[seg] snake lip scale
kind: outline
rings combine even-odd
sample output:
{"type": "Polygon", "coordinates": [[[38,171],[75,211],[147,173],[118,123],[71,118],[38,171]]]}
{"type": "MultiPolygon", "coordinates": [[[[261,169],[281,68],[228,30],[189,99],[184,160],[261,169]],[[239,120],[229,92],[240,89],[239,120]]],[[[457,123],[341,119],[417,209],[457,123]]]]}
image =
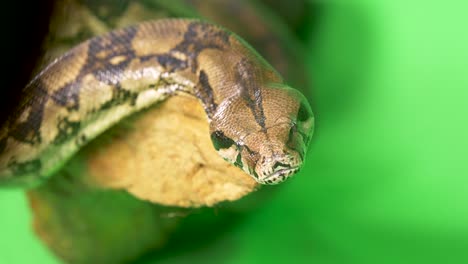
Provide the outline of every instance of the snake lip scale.
{"type": "Polygon", "coordinates": [[[254,50],[242,39],[228,30],[213,23],[192,19],[162,19],[142,23],[92,38],[74,47],[40,71],[22,91],[21,100],[16,110],[0,128],[0,185],[33,186],[57,172],[82,147],[122,119],[164,100],[168,97],[183,93],[195,96],[205,109],[210,128],[210,135],[214,147],[223,158],[251,175],[260,184],[276,184],[295,174],[303,164],[304,156],[314,128],[314,117],[309,104],[301,93],[287,85],[281,76],[254,50]]]}
{"type": "Polygon", "coordinates": [[[300,167],[293,167],[291,168],[281,169],[274,172],[262,180],[262,184],[277,184],[282,182],[289,178],[291,176],[299,171],[300,167]]]}

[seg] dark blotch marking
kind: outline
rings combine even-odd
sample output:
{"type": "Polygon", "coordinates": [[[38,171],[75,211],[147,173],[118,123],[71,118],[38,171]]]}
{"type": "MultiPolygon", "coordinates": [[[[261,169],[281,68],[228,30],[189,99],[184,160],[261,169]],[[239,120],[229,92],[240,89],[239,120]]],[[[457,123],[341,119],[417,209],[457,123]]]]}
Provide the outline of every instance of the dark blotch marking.
{"type": "Polygon", "coordinates": [[[173,50],[180,52],[184,54],[188,57],[192,72],[195,73],[198,66],[197,58],[200,52],[206,49],[214,49],[223,50],[227,46],[229,46],[229,33],[206,23],[200,22],[192,22],[188,27],[187,31],[184,35],[184,40],[176,46],[173,50]]]}
{"type": "MultiPolygon", "coordinates": [[[[76,82],[69,82],[65,84],[57,89],[50,95],[52,100],[57,104],[61,106],[65,107],[69,110],[77,110],[79,107],[79,90],[81,85],[78,81],[76,82]]],[[[68,67],[66,66],[71,63],[75,60],[75,54],[73,50],[64,55],[57,64],[52,65],[52,72],[58,68],[68,67]]]]}
{"type": "Polygon", "coordinates": [[[251,175],[252,173],[253,175],[257,180],[259,177],[258,175],[255,170],[256,169],[252,169],[251,171],[251,175]]]}
{"type": "Polygon", "coordinates": [[[26,87],[24,92],[29,98],[25,99],[26,104],[21,107],[26,108],[30,107],[28,115],[25,121],[17,123],[18,119],[23,112],[21,109],[11,116],[9,130],[9,136],[20,142],[32,145],[38,144],[42,142],[40,130],[42,124],[45,104],[49,97],[45,87],[39,79],[36,79],[26,87]]]}
{"type": "Polygon", "coordinates": [[[169,51],[170,52],[166,54],[152,55],[147,55],[139,57],[140,61],[143,62],[154,60],[164,67],[166,71],[172,73],[178,71],[184,70],[184,69],[188,68],[189,62],[186,60],[182,60],[178,58],[171,54],[173,52],[169,51]]]}
{"type": "MultiPolygon", "coordinates": [[[[28,98],[24,100],[27,105],[21,107],[31,107],[29,114],[25,121],[17,123],[19,116],[11,115],[8,136],[20,142],[34,145],[41,142],[40,129],[42,125],[45,103],[51,98],[56,103],[66,108],[70,111],[79,109],[80,105],[79,98],[83,77],[89,74],[93,75],[97,80],[115,87],[113,98],[101,107],[105,109],[126,102],[135,103],[137,95],[119,88],[122,74],[132,59],[137,58],[132,46],[132,42],[137,32],[137,27],[130,27],[123,30],[117,30],[103,36],[93,38],[88,42],[87,60],[75,80],[58,88],[53,94],[49,95],[45,87],[38,78],[26,87],[28,98]],[[115,63],[110,63],[114,57],[123,57],[122,61],[115,63]]],[[[185,69],[189,67],[195,73],[198,67],[197,56],[205,49],[217,49],[222,50],[229,46],[229,39],[230,33],[219,28],[203,22],[194,22],[189,25],[182,41],[169,53],[150,56],[146,59],[156,58],[159,62],[170,70],[185,69]],[[187,57],[187,61],[179,59],[180,52],[187,57]]],[[[55,139],[55,143],[65,140],[63,135],[70,135],[79,124],[70,124],[68,128],[60,130],[59,137],[55,139]]],[[[70,52],[64,55],[62,61],[73,58],[75,54],[70,52]]],[[[6,138],[0,143],[5,144],[6,138]]]]}
{"type": "Polygon", "coordinates": [[[118,86],[119,87],[115,87],[112,92],[113,92],[112,98],[108,101],[101,105],[100,110],[107,110],[115,106],[116,106],[129,102],[131,106],[135,105],[136,104],[136,100],[138,96],[138,93],[133,93],[127,90],[123,89],[118,86]]]}
{"type": "Polygon", "coordinates": [[[243,155],[244,159],[247,163],[247,165],[249,169],[250,174],[254,175],[257,179],[259,178],[257,173],[255,171],[255,167],[256,165],[259,161],[261,157],[258,152],[252,150],[246,145],[241,145],[240,148],[241,148],[240,153],[243,155]]]}
{"type": "Polygon", "coordinates": [[[242,145],[242,149],[246,150],[250,156],[258,156],[258,152],[252,150],[246,145],[242,145]]]}
{"type": "Polygon", "coordinates": [[[239,153],[236,158],[236,162],[235,160],[234,165],[240,168],[244,168],[243,167],[242,157],[240,153],[239,153]]]}
{"type": "Polygon", "coordinates": [[[217,105],[215,102],[213,89],[210,84],[208,78],[208,77],[204,70],[201,70],[200,73],[199,78],[199,82],[195,89],[195,94],[202,102],[204,106],[206,112],[209,118],[211,119],[215,111],[216,111],[217,105]]]}
{"type": "Polygon", "coordinates": [[[273,170],[275,170],[279,167],[287,168],[291,167],[287,164],[279,162],[276,162],[273,167],[273,170]]]}
{"type": "Polygon", "coordinates": [[[79,99],[79,95],[82,88],[81,82],[84,76],[91,74],[99,81],[109,85],[117,86],[121,80],[122,74],[130,61],[136,57],[135,52],[132,47],[132,40],[135,36],[137,31],[135,27],[131,27],[124,30],[120,30],[112,32],[104,36],[100,36],[93,38],[89,41],[87,55],[87,60],[81,69],[75,81],[66,84],[62,87],[56,90],[52,96],[53,100],[58,104],[65,107],[70,110],[78,110],[80,105],[79,99]],[[124,59],[118,63],[114,64],[110,61],[116,57],[124,57],[124,59]]]}
{"type": "Polygon", "coordinates": [[[14,175],[24,175],[32,173],[36,173],[41,169],[42,165],[40,160],[38,159],[34,159],[34,160],[22,162],[21,163],[13,162],[9,163],[8,166],[12,171],[14,175]]]}
{"type": "Polygon", "coordinates": [[[80,126],[80,122],[77,122],[69,121],[67,117],[65,117],[59,121],[57,126],[58,132],[58,133],[53,142],[53,143],[58,145],[63,143],[67,141],[69,139],[74,136],[79,132],[80,126]]]}
{"type": "Polygon", "coordinates": [[[194,73],[196,73],[198,68],[198,56],[204,49],[215,49],[222,50],[229,46],[229,33],[214,26],[203,22],[193,22],[188,25],[187,31],[184,33],[183,40],[167,53],[163,54],[147,55],[140,58],[142,62],[154,59],[169,72],[174,72],[184,70],[188,68],[194,73]],[[185,55],[185,59],[180,59],[181,55],[185,55]]]}
{"type": "Polygon", "coordinates": [[[241,87],[241,91],[240,95],[253,114],[256,121],[264,132],[266,129],[265,122],[266,118],[264,114],[261,90],[257,83],[257,78],[259,78],[256,73],[258,71],[251,62],[246,59],[242,59],[235,67],[236,73],[236,79],[241,87]]]}
{"type": "Polygon", "coordinates": [[[79,96],[81,83],[73,82],[72,83],[68,83],[59,89],[55,91],[52,95],[52,100],[53,98],[54,102],[61,106],[65,107],[69,110],[78,110],[79,106],[79,96]]]}
{"type": "Polygon", "coordinates": [[[113,31],[104,36],[91,39],[88,45],[88,60],[81,70],[78,78],[82,77],[90,73],[94,75],[99,81],[110,84],[115,84],[120,81],[118,78],[132,59],[136,57],[135,52],[132,47],[132,42],[137,32],[137,27],[131,27],[124,30],[113,31]],[[111,60],[116,57],[124,57],[125,59],[116,64],[111,63],[111,60]]]}
{"type": "Polygon", "coordinates": [[[235,141],[234,141],[226,136],[224,134],[222,131],[214,131],[211,135],[211,139],[216,150],[222,149],[226,149],[236,144],[235,141]]]}
{"type": "Polygon", "coordinates": [[[167,71],[172,72],[185,69],[188,67],[188,62],[184,60],[179,59],[169,54],[165,54],[157,56],[157,59],[158,63],[162,65],[167,71]]]}

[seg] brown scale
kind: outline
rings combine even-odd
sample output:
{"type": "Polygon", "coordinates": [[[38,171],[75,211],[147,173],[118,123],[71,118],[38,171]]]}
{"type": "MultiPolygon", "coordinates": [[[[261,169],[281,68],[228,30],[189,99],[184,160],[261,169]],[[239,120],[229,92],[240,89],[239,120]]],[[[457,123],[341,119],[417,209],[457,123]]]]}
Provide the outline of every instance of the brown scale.
{"type": "Polygon", "coordinates": [[[0,139],[3,150],[0,156],[0,182],[30,183],[53,174],[55,167],[69,159],[85,142],[80,138],[92,139],[123,118],[179,92],[194,94],[203,105],[210,123],[210,131],[214,145],[224,146],[218,150],[225,159],[242,168],[260,183],[271,184],[281,182],[300,167],[306,143],[302,135],[311,133],[313,120],[310,108],[300,93],[284,84],[282,77],[259,55],[235,35],[216,25],[196,20],[166,19],[114,31],[82,43],[45,68],[24,91],[24,103],[18,110],[19,115],[9,122],[11,126],[2,128],[0,139]],[[306,105],[307,118],[304,122],[297,117],[301,105],[306,105]],[[153,91],[159,94],[148,101],[142,98],[153,91]],[[284,135],[292,135],[290,130],[299,131],[292,133],[293,140],[284,135]],[[227,138],[231,144],[225,144],[227,138]],[[293,141],[296,146],[290,147],[293,141]]]}

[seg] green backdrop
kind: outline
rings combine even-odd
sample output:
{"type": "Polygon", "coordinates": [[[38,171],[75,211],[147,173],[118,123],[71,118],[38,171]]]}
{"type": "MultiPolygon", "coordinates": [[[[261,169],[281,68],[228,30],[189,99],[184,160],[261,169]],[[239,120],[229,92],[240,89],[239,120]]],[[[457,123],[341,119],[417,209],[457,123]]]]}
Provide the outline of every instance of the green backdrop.
{"type": "MultiPolygon", "coordinates": [[[[467,149],[468,41],[466,12],[468,5],[451,3],[447,1],[354,1],[343,4],[325,0],[319,18],[307,34],[308,44],[306,56],[314,83],[313,100],[317,121],[317,128],[305,169],[295,178],[275,188],[279,189],[273,198],[253,212],[247,214],[224,229],[216,228],[207,240],[199,236],[193,237],[193,245],[187,244],[178,249],[145,258],[145,263],[468,263],[468,170],[467,149]]],[[[22,192],[18,190],[0,190],[0,263],[59,263],[32,234],[29,209],[22,192]]],[[[204,221],[195,215],[192,221],[204,221]]]]}

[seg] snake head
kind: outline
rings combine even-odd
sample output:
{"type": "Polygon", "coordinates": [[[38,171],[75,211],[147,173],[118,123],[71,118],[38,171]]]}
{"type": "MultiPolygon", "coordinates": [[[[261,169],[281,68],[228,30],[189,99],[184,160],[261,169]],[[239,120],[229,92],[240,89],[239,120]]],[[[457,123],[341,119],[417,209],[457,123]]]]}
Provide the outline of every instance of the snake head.
{"type": "Polygon", "coordinates": [[[285,85],[278,85],[262,90],[262,104],[256,108],[250,106],[242,99],[229,100],[220,106],[222,112],[215,116],[211,123],[211,139],[219,154],[226,160],[248,173],[260,184],[278,184],[298,172],[303,164],[309,140],[312,135],[314,124],[314,117],[309,104],[303,95],[297,91],[285,85]]]}

